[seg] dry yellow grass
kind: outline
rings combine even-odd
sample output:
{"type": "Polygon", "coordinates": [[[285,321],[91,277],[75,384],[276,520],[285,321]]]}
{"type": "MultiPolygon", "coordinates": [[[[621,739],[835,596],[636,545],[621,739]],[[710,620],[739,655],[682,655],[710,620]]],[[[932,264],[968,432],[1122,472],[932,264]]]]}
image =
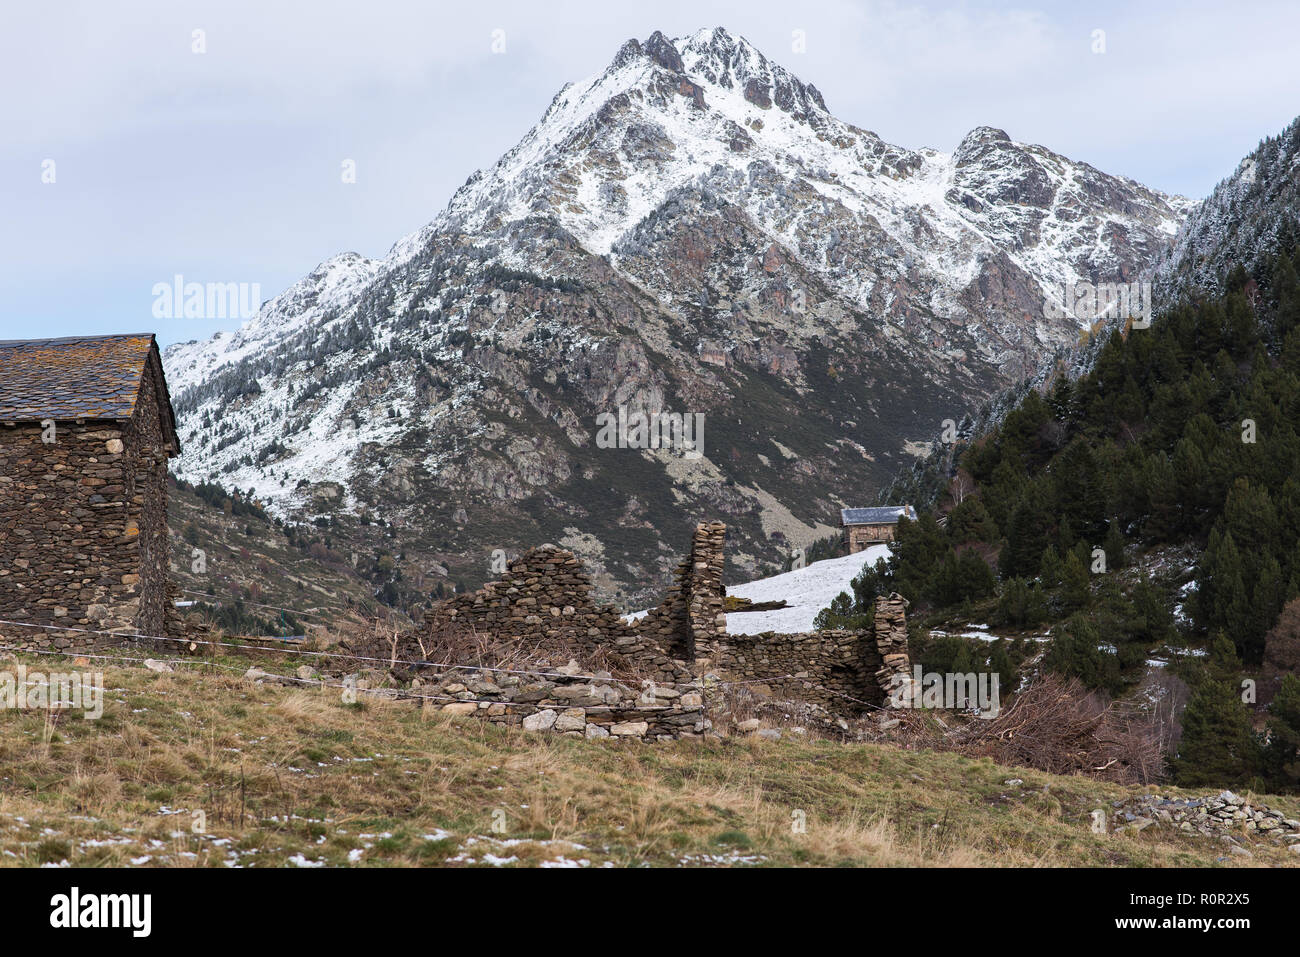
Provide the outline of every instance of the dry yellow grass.
{"type": "MultiPolygon", "coordinates": [[[[376,698],[346,705],[336,689],[257,686],[231,672],[197,668],[162,674],[113,666],[104,672],[109,699],[100,721],[28,711],[0,711],[0,860],[10,864],[253,866],[374,865],[933,866],[1247,866],[1300,864],[1300,857],[1263,841],[1252,842],[1253,858],[1228,857],[1222,844],[1155,826],[1131,837],[1092,834],[1090,812],[1134,790],[934,753],[802,739],[616,743],[524,734],[376,698]]],[[[1295,799],[1264,797],[1264,802],[1297,816],[1295,799]]],[[[291,666],[267,659],[266,670],[289,673],[291,666]]],[[[24,662],[32,669],[57,667],[49,660],[24,662]]],[[[242,670],[250,659],[227,662],[242,670]]]]}

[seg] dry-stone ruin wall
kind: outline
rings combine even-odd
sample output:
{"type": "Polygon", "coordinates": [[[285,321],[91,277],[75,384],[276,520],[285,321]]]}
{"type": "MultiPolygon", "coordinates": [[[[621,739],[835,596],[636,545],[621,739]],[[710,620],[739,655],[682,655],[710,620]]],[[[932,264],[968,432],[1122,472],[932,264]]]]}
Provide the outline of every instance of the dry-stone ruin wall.
{"type": "MultiPolygon", "coordinates": [[[[720,521],[697,525],[688,555],[679,566],[665,602],[631,623],[611,606],[598,607],[592,599],[590,580],[578,559],[569,552],[546,544],[511,562],[502,578],[477,591],[436,604],[414,636],[431,637],[448,628],[472,628],[476,634],[494,640],[520,640],[550,651],[568,648],[578,653],[612,652],[641,678],[671,697],[698,694],[693,676],[713,672],[725,679],[753,682],[773,694],[817,703],[838,714],[853,715],[886,704],[895,675],[909,676],[903,599],[895,594],[878,602],[874,631],[821,631],[797,634],[727,635],[722,583],[725,527],[720,521]]],[[[563,710],[550,698],[521,699],[512,691],[508,708],[503,701],[469,703],[460,710],[502,723],[546,723],[551,716],[533,720],[528,713],[554,712],[563,732],[576,730],[577,708],[610,708],[610,702],[574,704],[563,710]],[[561,723],[561,711],[571,712],[561,723]]],[[[679,730],[692,723],[679,714],[670,716],[679,730]]],[[[632,703],[623,701],[620,714],[626,719],[632,703]]],[[[646,731],[651,736],[671,733],[662,729],[646,731]]],[[[597,727],[606,722],[587,716],[597,727]]]]}
{"type": "Polygon", "coordinates": [[[425,707],[456,715],[475,716],[494,724],[594,738],[634,738],[657,740],[699,736],[707,729],[703,697],[696,683],[666,685],[645,680],[639,688],[613,678],[607,671],[585,672],[573,665],[529,676],[494,672],[442,674],[436,681],[422,681],[413,692],[424,697],[425,707]]]}
{"type": "Polygon", "coordinates": [[[729,635],[720,645],[715,667],[719,673],[756,684],[758,690],[766,689],[773,695],[816,703],[837,714],[858,714],[867,706],[881,703],[882,697],[876,684],[875,673],[882,665],[872,633],[865,630],[824,630],[805,633],[784,634],[771,632],[754,635],[729,635]]]}
{"type": "Polygon", "coordinates": [[[911,682],[905,616],[906,600],[895,594],[877,601],[872,630],[828,630],[789,634],[725,635],[718,640],[717,670],[766,686],[774,693],[820,704],[835,713],[855,715],[877,707],[888,707],[891,694],[900,682],[911,682]]]}
{"type": "Polygon", "coordinates": [[[890,596],[879,598],[876,603],[873,623],[875,644],[882,665],[873,673],[877,684],[887,703],[893,695],[896,699],[911,700],[906,690],[914,681],[907,641],[905,612],[908,602],[899,594],[893,592],[890,596]]]}
{"type": "Polygon", "coordinates": [[[612,606],[597,606],[592,597],[590,579],[579,560],[570,552],[548,544],[531,550],[509,564],[503,577],[478,590],[439,602],[428,613],[413,637],[417,644],[421,635],[435,636],[445,629],[472,629],[476,634],[492,640],[521,640],[550,651],[567,648],[586,654],[603,651],[616,653],[645,678],[662,682],[689,681],[692,675],[688,665],[669,656],[655,640],[644,635],[612,606]]]}
{"type": "Polygon", "coordinates": [[[700,523],[693,534],[690,552],[676,570],[673,584],[665,600],[636,623],[638,633],[653,641],[671,657],[696,664],[698,670],[705,669],[715,654],[717,642],[726,635],[722,579],[726,527],[722,522],[700,523]]]}

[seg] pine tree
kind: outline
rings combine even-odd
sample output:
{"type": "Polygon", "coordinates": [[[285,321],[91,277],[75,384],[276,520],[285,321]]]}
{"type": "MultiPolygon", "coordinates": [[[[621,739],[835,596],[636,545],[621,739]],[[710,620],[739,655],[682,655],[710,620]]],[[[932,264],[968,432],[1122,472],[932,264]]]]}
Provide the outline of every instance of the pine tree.
{"type": "Polygon", "coordinates": [[[1199,625],[1210,631],[1233,629],[1235,615],[1248,605],[1247,595],[1243,579],[1241,558],[1231,532],[1223,533],[1216,523],[1198,567],[1198,587],[1195,603],[1195,615],[1199,625]]]}
{"type": "Polygon", "coordinates": [[[1047,607],[1041,590],[1025,579],[1015,578],[1004,583],[999,598],[995,616],[998,623],[1019,626],[1033,626],[1047,619],[1047,607]]]}
{"type": "Polygon", "coordinates": [[[962,596],[957,556],[950,547],[932,575],[926,595],[937,607],[945,607],[959,602],[962,596]]]}
{"type": "Polygon", "coordinates": [[[951,510],[948,516],[948,533],[951,541],[955,544],[961,544],[969,542],[993,542],[999,537],[999,533],[981,498],[972,496],[965,499],[951,510]]]}
{"type": "Polygon", "coordinates": [[[1113,520],[1109,524],[1105,539],[1102,546],[1105,552],[1108,570],[1118,570],[1124,566],[1124,538],[1119,529],[1118,520],[1113,520]]]}
{"type": "Polygon", "coordinates": [[[1048,522],[1046,512],[1037,493],[1031,490],[1018,503],[1010,518],[1006,545],[999,556],[999,571],[1003,580],[1015,577],[1037,577],[1048,522]]]}
{"type": "Polygon", "coordinates": [[[1265,635],[1276,621],[1286,600],[1286,588],[1287,582],[1283,580],[1281,566],[1271,554],[1264,563],[1252,594],[1252,602],[1248,609],[1250,616],[1245,623],[1242,636],[1242,656],[1245,661],[1258,664],[1263,659],[1265,635]]]}
{"type": "Polygon", "coordinates": [[[1172,767],[1176,781],[1184,787],[1240,785],[1250,781],[1260,770],[1262,757],[1259,743],[1252,729],[1250,713],[1241,699],[1238,681],[1241,665],[1232,644],[1220,631],[1213,644],[1209,662],[1205,668],[1182,715],[1182,737],[1172,767]]]}
{"type": "Polygon", "coordinates": [[[1016,669],[1011,659],[1005,639],[999,638],[994,642],[990,652],[989,663],[990,671],[999,675],[999,696],[1005,696],[1014,692],[1016,685],[1016,669]]]}
{"type": "Polygon", "coordinates": [[[1068,614],[1086,608],[1091,600],[1091,583],[1088,569],[1082,562],[1076,552],[1072,551],[1064,561],[1062,580],[1062,608],[1068,614]]]}
{"type": "Polygon", "coordinates": [[[827,608],[823,608],[814,618],[813,627],[817,630],[834,630],[867,628],[871,626],[871,612],[858,613],[853,600],[847,592],[840,592],[827,608]]]}
{"type": "Polygon", "coordinates": [[[1119,661],[1115,653],[1101,649],[1101,633],[1089,619],[1076,614],[1060,626],[1042,662],[1043,670],[1069,677],[1077,677],[1088,687],[1115,693],[1121,688],[1119,661]]]}
{"type": "Polygon", "coordinates": [[[1040,571],[1039,576],[1044,588],[1051,589],[1057,588],[1062,584],[1064,576],[1064,565],[1054,545],[1048,545],[1044,551],[1040,563],[1040,571]]]}
{"type": "Polygon", "coordinates": [[[1285,674],[1282,680],[1281,687],[1270,704],[1268,725],[1270,734],[1265,754],[1265,762],[1269,779],[1273,786],[1280,790],[1293,791],[1300,787],[1300,680],[1293,674],[1285,674]]]}

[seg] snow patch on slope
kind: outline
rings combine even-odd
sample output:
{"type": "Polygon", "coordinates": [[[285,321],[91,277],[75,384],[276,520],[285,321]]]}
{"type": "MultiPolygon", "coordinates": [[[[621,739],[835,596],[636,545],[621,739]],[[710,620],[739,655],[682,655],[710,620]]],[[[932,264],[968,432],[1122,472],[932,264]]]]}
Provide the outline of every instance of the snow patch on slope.
{"type": "Polygon", "coordinates": [[[727,631],[732,634],[751,635],[766,632],[792,633],[812,631],[814,617],[843,591],[852,594],[852,580],[879,559],[888,559],[891,550],[888,545],[873,545],[856,554],[815,562],[801,569],[739,585],[727,585],[727,594],[760,602],[785,600],[789,607],[771,611],[731,613],[727,615],[727,631]]]}

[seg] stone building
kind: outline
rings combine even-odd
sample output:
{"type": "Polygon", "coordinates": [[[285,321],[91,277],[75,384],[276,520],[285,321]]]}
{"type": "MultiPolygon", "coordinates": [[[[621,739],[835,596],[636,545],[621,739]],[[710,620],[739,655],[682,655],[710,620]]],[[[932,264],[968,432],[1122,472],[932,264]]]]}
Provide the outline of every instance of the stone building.
{"type": "Polygon", "coordinates": [[[841,510],[842,526],[844,530],[844,542],[847,554],[854,554],[871,545],[894,540],[897,523],[903,515],[913,522],[917,519],[917,513],[911,505],[858,508],[846,508],[841,510]]]}
{"type": "Polygon", "coordinates": [[[153,334],[0,341],[0,619],[162,636],[168,620],[167,459],[179,452],[175,420],[153,334]]]}

